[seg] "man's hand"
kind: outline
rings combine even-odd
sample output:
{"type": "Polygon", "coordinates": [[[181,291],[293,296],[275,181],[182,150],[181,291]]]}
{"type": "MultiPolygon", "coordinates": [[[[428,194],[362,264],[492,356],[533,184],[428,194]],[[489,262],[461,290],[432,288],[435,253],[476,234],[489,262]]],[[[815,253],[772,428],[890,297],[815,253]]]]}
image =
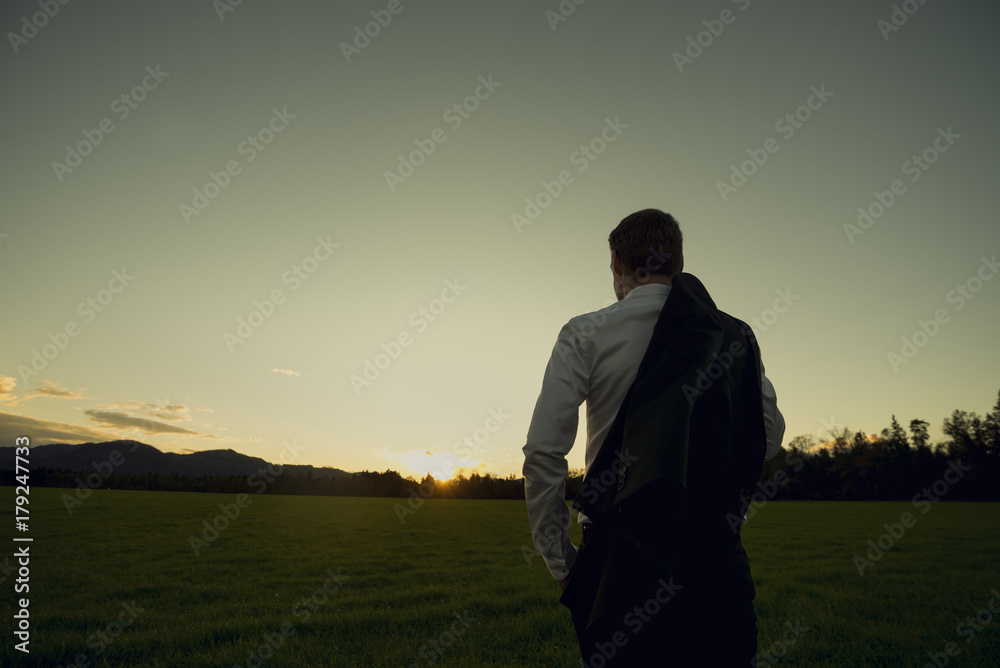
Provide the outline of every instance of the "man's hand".
{"type": "Polygon", "coordinates": [[[556,581],[559,587],[561,592],[564,592],[571,578],[571,574],[564,579],[556,581]]]}

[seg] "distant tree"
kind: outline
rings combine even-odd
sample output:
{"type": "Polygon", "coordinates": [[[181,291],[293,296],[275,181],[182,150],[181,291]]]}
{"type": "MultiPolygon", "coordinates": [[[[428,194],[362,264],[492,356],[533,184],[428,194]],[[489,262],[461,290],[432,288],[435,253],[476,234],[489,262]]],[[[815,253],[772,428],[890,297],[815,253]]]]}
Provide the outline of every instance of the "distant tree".
{"type": "Polygon", "coordinates": [[[817,438],[812,434],[804,434],[793,437],[788,443],[787,449],[792,450],[799,450],[805,452],[809,452],[815,448],[818,444],[817,438]]]}
{"type": "Polygon", "coordinates": [[[848,427],[844,426],[840,431],[829,431],[833,441],[832,448],[835,453],[846,453],[849,444],[851,440],[851,433],[848,427]]]}
{"type": "Polygon", "coordinates": [[[437,490],[438,484],[434,477],[428,472],[421,482],[420,485],[421,490],[423,490],[425,494],[436,494],[437,490]]]}
{"type": "Polygon", "coordinates": [[[859,455],[865,452],[870,446],[870,442],[867,435],[864,431],[857,431],[854,435],[851,445],[851,450],[852,454],[859,455]]]}
{"type": "Polygon", "coordinates": [[[998,392],[998,397],[992,411],[986,417],[983,430],[984,436],[984,443],[987,453],[992,456],[1000,456],[1000,392],[998,392]]]}
{"type": "Polygon", "coordinates": [[[904,450],[910,447],[906,433],[897,420],[893,413],[891,420],[891,426],[888,432],[888,438],[886,439],[895,450],[904,450]]]}
{"type": "Polygon", "coordinates": [[[965,411],[956,409],[949,418],[945,418],[943,425],[943,431],[950,440],[948,444],[950,453],[971,453],[977,449],[972,432],[971,415],[965,411]]]}
{"type": "Polygon", "coordinates": [[[909,424],[913,444],[918,450],[923,448],[928,447],[929,441],[928,427],[929,423],[919,419],[912,419],[909,424]]]}
{"type": "Polygon", "coordinates": [[[565,489],[565,500],[574,500],[579,496],[585,474],[585,468],[572,468],[568,470],[565,489]]]}

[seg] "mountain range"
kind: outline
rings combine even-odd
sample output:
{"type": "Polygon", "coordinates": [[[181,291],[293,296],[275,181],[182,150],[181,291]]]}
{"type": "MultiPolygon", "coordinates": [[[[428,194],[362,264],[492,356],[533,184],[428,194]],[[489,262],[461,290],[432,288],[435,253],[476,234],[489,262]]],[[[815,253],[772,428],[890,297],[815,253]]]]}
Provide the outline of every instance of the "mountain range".
{"type": "MultiPolygon", "coordinates": [[[[84,472],[101,469],[108,471],[106,462],[111,463],[114,473],[139,474],[149,473],[200,477],[207,476],[240,476],[261,475],[266,472],[275,473],[311,474],[312,478],[328,476],[351,476],[352,474],[337,468],[287,464],[278,470],[279,464],[243,454],[230,449],[209,450],[184,454],[163,452],[153,446],[133,440],[119,440],[107,442],[75,444],[55,443],[30,447],[27,467],[29,471],[42,468],[65,469],[84,472]]],[[[15,447],[0,447],[0,469],[15,469],[15,447]]]]}

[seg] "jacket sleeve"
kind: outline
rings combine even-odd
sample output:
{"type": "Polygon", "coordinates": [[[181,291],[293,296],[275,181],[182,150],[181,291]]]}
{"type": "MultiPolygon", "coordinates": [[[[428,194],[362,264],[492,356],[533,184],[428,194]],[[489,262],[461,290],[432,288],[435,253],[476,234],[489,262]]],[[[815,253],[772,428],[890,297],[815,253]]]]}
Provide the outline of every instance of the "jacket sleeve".
{"type": "Polygon", "coordinates": [[[523,452],[525,457],[523,471],[526,503],[533,542],[553,577],[559,580],[565,579],[573,567],[578,551],[569,538],[571,516],[565,500],[565,484],[568,468],[566,457],[575,440],[579,421],[579,407],[587,399],[590,375],[583,338],[577,334],[570,321],[561,329],[543,377],[542,388],[535,406],[523,452]]]}

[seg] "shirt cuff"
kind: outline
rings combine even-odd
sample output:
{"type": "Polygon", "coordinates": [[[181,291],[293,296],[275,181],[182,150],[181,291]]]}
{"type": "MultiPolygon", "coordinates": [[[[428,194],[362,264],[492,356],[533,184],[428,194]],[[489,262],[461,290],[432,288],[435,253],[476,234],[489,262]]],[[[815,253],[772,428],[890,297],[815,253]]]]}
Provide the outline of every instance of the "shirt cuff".
{"type": "Polygon", "coordinates": [[[566,567],[555,567],[547,563],[550,573],[556,581],[563,580],[567,578],[575,565],[580,550],[570,542],[570,552],[566,554],[564,560],[566,567]]]}

